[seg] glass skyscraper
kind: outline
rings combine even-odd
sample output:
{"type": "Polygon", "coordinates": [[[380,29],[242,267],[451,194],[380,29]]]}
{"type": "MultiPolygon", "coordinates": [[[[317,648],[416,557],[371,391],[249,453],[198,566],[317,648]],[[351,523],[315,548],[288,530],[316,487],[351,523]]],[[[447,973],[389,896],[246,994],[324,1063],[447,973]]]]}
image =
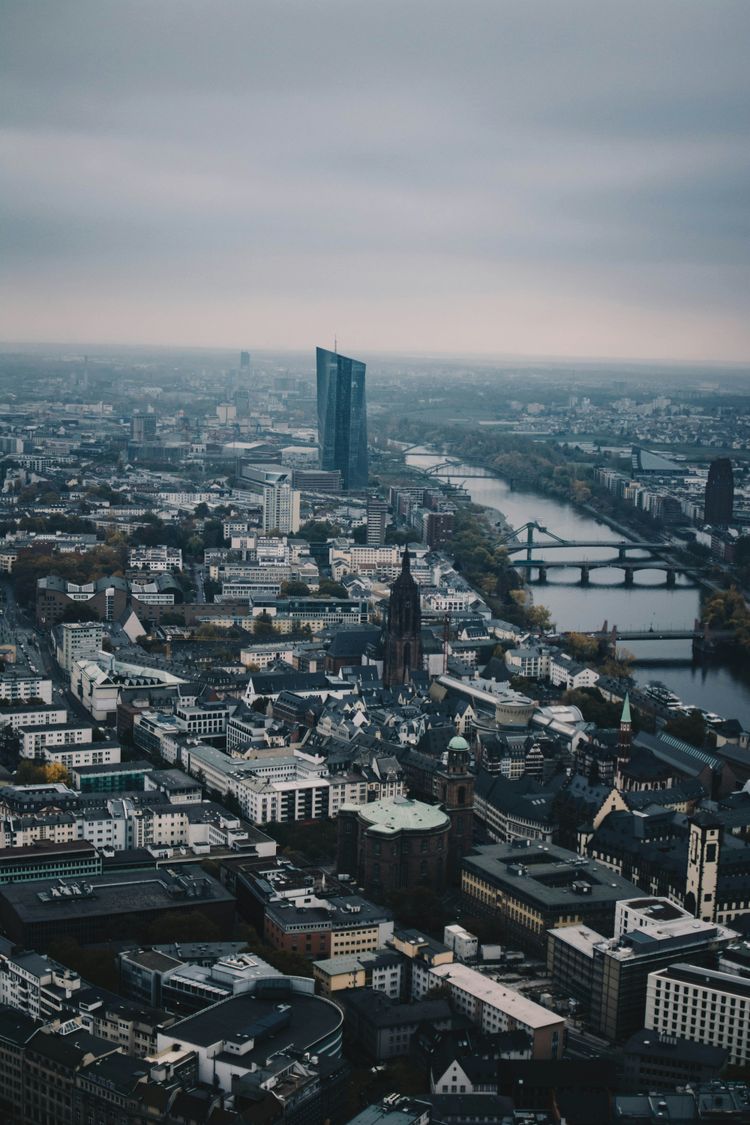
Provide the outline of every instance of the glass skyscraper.
{"type": "Polygon", "coordinates": [[[317,379],[318,436],[320,455],[320,468],[324,470],[340,470],[344,490],[366,489],[368,480],[368,464],[365,377],[366,365],[361,362],[321,348],[316,349],[317,379]]]}

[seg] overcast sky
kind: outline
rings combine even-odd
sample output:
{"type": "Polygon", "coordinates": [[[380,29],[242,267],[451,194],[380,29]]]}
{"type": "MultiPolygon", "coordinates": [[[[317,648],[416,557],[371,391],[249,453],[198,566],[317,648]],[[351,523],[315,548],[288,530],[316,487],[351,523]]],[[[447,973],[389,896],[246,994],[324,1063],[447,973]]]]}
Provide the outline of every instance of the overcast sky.
{"type": "Polygon", "coordinates": [[[750,359],[748,212],[750,208],[749,0],[494,0],[1,0],[0,13],[0,339],[11,340],[311,348],[334,337],[347,352],[391,351],[734,360],[750,359]]]}

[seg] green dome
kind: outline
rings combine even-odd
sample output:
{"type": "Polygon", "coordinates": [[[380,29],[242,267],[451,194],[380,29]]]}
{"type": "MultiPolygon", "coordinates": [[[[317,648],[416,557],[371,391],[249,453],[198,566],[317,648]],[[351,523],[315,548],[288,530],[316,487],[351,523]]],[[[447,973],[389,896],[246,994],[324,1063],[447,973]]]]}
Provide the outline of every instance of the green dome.
{"type": "Polygon", "coordinates": [[[459,735],[456,735],[448,744],[447,750],[452,751],[470,751],[470,746],[466,739],[459,735]]]}

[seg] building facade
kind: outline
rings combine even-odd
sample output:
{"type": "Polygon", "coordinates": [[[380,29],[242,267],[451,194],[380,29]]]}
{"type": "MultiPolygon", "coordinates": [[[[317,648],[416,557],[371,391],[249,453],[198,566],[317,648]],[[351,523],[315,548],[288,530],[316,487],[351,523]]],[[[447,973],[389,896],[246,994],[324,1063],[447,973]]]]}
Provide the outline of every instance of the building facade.
{"type": "Polygon", "coordinates": [[[321,348],[316,349],[317,379],[318,436],[320,456],[320,468],[327,471],[340,470],[344,490],[366,489],[368,478],[368,463],[365,376],[366,368],[364,363],[321,348]]]}

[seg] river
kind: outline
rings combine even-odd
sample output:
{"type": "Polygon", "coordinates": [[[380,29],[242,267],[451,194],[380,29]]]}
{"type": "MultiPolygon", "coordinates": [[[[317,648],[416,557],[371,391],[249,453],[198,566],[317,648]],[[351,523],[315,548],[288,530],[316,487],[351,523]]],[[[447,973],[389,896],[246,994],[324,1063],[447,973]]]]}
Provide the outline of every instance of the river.
{"type": "MultiPolygon", "coordinates": [[[[608,568],[591,571],[589,587],[579,585],[579,569],[549,570],[547,584],[532,586],[535,603],[547,606],[557,629],[587,631],[601,628],[604,622],[623,630],[671,630],[691,627],[699,613],[699,590],[680,574],[673,589],[666,586],[664,573],[654,570],[637,571],[633,587],[627,588],[622,584],[622,571],[608,568]]],[[[499,477],[472,475],[485,471],[468,464],[458,464],[450,470],[450,480],[465,487],[473,502],[498,511],[513,529],[534,520],[562,539],[600,541],[602,546],[553,550],[535,549],[535,557],[559,561],[572,557],[591,560],[611,558],[614,552],[606,544],[620,538],[613,530],[565,503],[534,493],[514,490],[499,477]]],[[[640,659],[658,661],[658,666],[635,666],[635,678],[642,683],[657,680],[665,684],[686,702],[729,718],[737,718],[750,729],[750,672],[745,662],[696,664],[692,662],[690,641],[627,642],[626,647],[640,659]]],[[[413,451],[406,455],[407,464],[427,469],[442,463],[447,459],[426,449],[413,451]]]]}

